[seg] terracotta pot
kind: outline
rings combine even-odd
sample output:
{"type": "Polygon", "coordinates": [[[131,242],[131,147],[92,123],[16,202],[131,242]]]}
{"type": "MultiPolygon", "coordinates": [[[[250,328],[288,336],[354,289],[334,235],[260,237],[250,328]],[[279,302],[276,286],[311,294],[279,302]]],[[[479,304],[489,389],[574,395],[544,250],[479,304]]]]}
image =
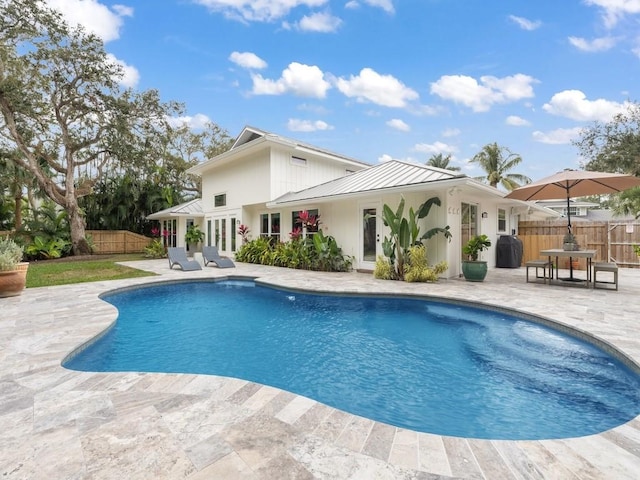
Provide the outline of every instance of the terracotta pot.
{"type": "Polygon", "coordinates": [[[29,264],[28,262],[21,262],[16,265],[16,269],[11,271],[0,271],[0,298],[20,295],[26,284],[26,277],[29,264]]]}

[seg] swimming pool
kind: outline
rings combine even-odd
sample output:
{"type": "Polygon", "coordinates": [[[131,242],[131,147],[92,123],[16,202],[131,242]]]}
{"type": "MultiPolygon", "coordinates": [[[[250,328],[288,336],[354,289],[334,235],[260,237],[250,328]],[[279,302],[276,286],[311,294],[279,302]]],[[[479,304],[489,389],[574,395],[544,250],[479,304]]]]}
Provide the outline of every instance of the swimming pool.
{"type": "Polygon", "coordinates": [[[537,439],[581,436],[608,430],[640,414],[640,382],[638,375],[614,358],[590,344],[535,323],[500,312],[420,299],[314,295],[260,286],[248,281],[158,284],[103,296],[120,310],[117,322],[106,334],[65,361],[64,366],[75,370],[173,372],[221,375],[242,378],[294,392],[357,415],[422,432],[477,438],[506,439],[537,439]]]}

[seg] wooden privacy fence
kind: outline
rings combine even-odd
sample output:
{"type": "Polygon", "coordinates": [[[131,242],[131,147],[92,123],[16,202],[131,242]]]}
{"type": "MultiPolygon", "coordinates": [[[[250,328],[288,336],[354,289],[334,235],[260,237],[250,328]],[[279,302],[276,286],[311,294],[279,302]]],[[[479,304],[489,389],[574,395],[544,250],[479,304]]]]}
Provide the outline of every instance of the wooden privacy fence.
{"type": "Polygon", "coordinates": [[[139,253],[144,252],[144,248],[148,246],[152,239],[143,235],[121,230],[117,231],[87,230],[86,234],[92,238],[92,242],[95,248],[95,254],[139,253]]]}
{"type": "MultiPolygon", "coordinates": [[[[633,246],[640,245],[640,220],[622,220],[621,221],[595,222],[576,221],[572,225],[572,230],[581,249],[597,250],[594,261],[612,261],[623,267],[640,268],[640,260],[634,251],[633,246]]],[[[567,231],[566,219],[562,221],[523,221],[519,223],[519,232],[518,237],[523,241],[523,264],[527,261],[541,258],[540,251],[545,249],[562,248],[563,238],[567,231]]],[[[586,260],[580,259],[578,268],[582,269],[586,268],[586,260]]],[[[567,268],[562,263],[559,268],[567,268]]],[[[560,259],[561,263],[566,259],[560,259]]]]}

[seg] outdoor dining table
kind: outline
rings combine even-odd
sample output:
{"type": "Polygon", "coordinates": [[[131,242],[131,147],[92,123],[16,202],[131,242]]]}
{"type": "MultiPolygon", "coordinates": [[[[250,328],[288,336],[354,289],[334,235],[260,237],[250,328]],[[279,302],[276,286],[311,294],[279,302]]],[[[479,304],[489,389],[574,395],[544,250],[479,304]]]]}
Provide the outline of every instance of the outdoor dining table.
{"type": "MultiPolygon", "coordinates": [[[[568,278],[558,279],[558,269],[555,267],[555,276],[556,280],[563,280],[569,282],[583,282],[583,279],[575,278],[573,275],[573,268],[571,264],[571,260],[574,258],[586,258],[587,263],[586,268],[586,285],[587,289],[591,285],[592,279],[592,261],[598,250],[579,250],[569,251],[561,249],[548,249],[539,251],[541,256],[547,256],[550,262],[552,261],[552,257],[555,257],[555,266],[559,265],[557,261],[559,257],[569,257],[570,261],[570,276],[568,278]]],[[[551,277],[553,278],[553,269],[551,277]]]]}

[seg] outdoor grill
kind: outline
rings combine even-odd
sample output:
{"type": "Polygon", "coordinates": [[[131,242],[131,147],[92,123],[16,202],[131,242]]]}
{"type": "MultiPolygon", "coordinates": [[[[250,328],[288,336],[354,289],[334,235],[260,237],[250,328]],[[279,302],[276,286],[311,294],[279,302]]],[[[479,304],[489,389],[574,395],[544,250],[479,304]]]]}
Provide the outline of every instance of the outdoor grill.
{"type": "Polygon", "coordinates": [[[523,245],[521,240],[514,236],[507,235],[500,236],[496,245],[497,258],[496,259],[496,267],[503,268],[517,268],[521,266],[523,254],[523,245]]]}

